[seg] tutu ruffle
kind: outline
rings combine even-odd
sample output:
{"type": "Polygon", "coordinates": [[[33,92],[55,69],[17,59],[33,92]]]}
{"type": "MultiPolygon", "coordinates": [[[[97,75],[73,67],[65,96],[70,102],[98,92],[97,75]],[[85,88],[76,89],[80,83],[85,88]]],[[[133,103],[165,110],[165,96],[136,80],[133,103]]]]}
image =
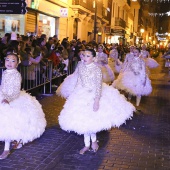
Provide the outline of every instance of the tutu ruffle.
{"type": "Polygon", "coordinates": [[[146,58],[146,66],[150,68],[151,70],[151,68],[155,68],[159,66],[158,62],[155,60],[151,58],[146,58]]]}
{"type": "Polygon", "coordinates": [[[122,90],[126,91],[126,92],[131,94],[135,96],[138,95],[145,96],[149,95],[152,91],[151,81],[149,79],[147,75],[145,78],[145,75],[136,75],[132,72],[128,71],[130,72],[124,72],[119,74],[118,78],[114,81],[112,85],[116,88],[122,90]]]}
{"type": "MultiPolygon", "coordinates": [[[[19,97],[12,101],[8,104],[4,104],[0,103],[0,141],[9,140],[15,140],[19,141],[21,138],[23,143],[26,143],[32,141],[37,138],[38,138],[42,135],[45,130],[46,124],[45,116],[41,106],[39,102],[33,97],[28,94],[24,91],[21,91],[19,97]]],[[[2,95],[0,91],[0,101],[2,101],[2,95]]]]}
{"type": "Polygon", "coordinates": [[[98,66],[101,68],[102,74],[102,78],[103,82],[108,84],[112,82],[113,82],[113,81],[115,77],[115,76],[112,70],[109,65],[105,65],[107,66],[98,66]]]}
{"type": "Polygon", "coordinates": [[[114,60],[109,58],[108,63],[111,68],[112,69],[114,73],[120,73],[120,71],[122,68],[122,62],[120,60],[116,61],[114,61],[114,60]]]}
{"type": "Polygon", "coordinates": [[[103,83],[102,88],[102,92],[99,105],[99,110],[95,112],[93,110],[95,91],[90,91],[85,88],[81,87],[80,85],[75,88],[74,92],[70,95],[65,104],[63,109],[60,114],[59,119],[59,123],[62,129],[66,131],[73,131],[79,134],[92,133],[96,133],[103,130],[107,130],[111,128],[112,127],[118,127],[124,123],[125,123],[127,119],[131,119],[132,115],[135,110],[135,108],[132,104],[128,102],[124,96],[120,94],[118,90],[114,88],[103,83]]]}
{"type": "Polygon", "coordinates": [[[74,73],[66,77],[60,86],[57,88],[56,93],[58,96],[65,98],[65,99],[69,97],[69,96],[73,91],[76,85],[78,76],[76,75],[78,74],[74,74],[74,73]]]}

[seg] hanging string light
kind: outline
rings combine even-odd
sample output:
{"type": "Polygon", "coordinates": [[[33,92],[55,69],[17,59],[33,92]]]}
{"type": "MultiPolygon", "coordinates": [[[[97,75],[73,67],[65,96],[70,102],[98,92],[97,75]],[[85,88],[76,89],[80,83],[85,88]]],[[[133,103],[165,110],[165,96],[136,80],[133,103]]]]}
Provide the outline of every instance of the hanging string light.
{"type": "Polygon", "coordinates": [[[156,32],[155,35],[158,36],[168,36],[170,34],[168,32],[164,33],[160,33],[156,32]]]}
{"type": "MultiPolygon", "coordinates": [[[[170,0],[155,0],[158,2],[156,3],[161,3],[164,2],[162,3],[169,2],[170,2],[170,0]]],[[[146,2],[151,2],[156,1],[154,0],[143,0],[146,2]]],[[[135,0],[131,0],[133,1],[135,0]]]]}
{"type": "Polygon", "coordinates": [[[166,15],[170,16],[170,10],[169,12],[163,13],[149,13],[149,15],[154,17],[158,16],[162,16],[161,17],[165,15],[166,15]]]}

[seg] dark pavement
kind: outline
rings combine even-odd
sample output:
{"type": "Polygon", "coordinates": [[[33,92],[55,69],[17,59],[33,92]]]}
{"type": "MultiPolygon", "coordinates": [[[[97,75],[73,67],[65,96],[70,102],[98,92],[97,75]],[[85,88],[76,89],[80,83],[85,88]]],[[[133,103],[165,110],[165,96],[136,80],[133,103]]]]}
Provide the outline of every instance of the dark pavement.
{"type": "MultiPolygon", "coordinates": [[[[170,170],[170,85],[168,73],[168,69],[164,67],[164,60],[160,56],[157,60],[160,64],[159,68],[152,70],[150,76],[152,81],[153,91],[151,95],[146,97],[142,97],[140,106],[136,109],[140,110],[134,114],[133,118],[119,128],[114,128],[109,131],[104,131],[97,134],[100,148],[97,153],[88,152],[83,155],[79,155],[79,151],[84,145],[83,140],[83,136],[79,136],[74,133],[68,133],[60,129],[57,118],[63,105],[65,100],[54,95],[50,97],[39,97],[39,100],[43,107],[48,124],[46,131],[40,138],[23,146],[21,149],[12,151],[12,154],[5,160],[0,160],[0,170],[19,170],[23,169],[28,170],[103,170],[150,170],[170,170]]],[[[0,152],[3,152],[4,143],[0,141],[0,152]]],[[[132,103],[135,104],[135,98],[132,98],[132,103]]]]}

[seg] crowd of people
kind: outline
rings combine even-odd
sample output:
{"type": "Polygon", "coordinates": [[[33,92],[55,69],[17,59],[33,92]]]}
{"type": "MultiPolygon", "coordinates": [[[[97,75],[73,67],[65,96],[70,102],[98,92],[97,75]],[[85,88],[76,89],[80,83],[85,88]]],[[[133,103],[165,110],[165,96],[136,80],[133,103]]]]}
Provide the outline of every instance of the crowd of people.
{"type": "Polygon", "coordinates": [[[0,123],[0,140],[5,142],[4,152],[0,155],[0,159],[6,159],[10,153],[10,142],[14,143],[16,148],[20,148],[23,144],[31,141],[41,136],[45,130],[46,122],[43,111],[39,102],[24,91],[21,91],[21,74],[16,70],[23,67],[31,67],[35,65],[39,65],[40,71],[48,69],[48,61],[52,61],[53,74],[66,73],[67,76],[61,85],[57,89],[56,94],[63,97],[67,100],[58,118],[59,124],[62,129],[69,132],[73,131],[80,135],[84,135],[84,146],[80,151],[80,155],[86,152],[91,148],[95,153],[99,148],[96,132],[97,133],[101,131],[110,129],[113,127],[118,127],[133,117],[133,113],[137,110],[130,101],[132,96],[136,96],[136,107],[140,106],[141,97],[149,95],[152,91],[151,81],[149,78],[149,70],[160,66],[150,55],[144,43],[141,50],[135,46],[125,47],[115,44],[108,44],[106,43],[98,44],[94,41],[88,42],[78,39],[69,41],[68,37],[63,39],[61,44],[56,35],[48,38],[44,34],[39,37],[18,36],[14,33],[11,34],[5,34],[0,43],[0,49],[1,63],[6,69],[2,74],[2,81],[0,91],[0,114],[1,118],[0,123]]]}

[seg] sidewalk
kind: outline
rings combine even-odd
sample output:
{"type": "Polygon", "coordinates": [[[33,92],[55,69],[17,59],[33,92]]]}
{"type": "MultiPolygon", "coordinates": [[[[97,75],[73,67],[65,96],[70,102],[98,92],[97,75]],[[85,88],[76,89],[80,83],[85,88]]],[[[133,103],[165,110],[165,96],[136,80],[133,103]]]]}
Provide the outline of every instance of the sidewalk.
{"type": "MultiPolygon", "coordinates": [[[[48,124],[46,131],[39,139],[27,144],[22,148],[13,152],[6,160],[0,160],[0,170],[46,170],[114,170],[166,170],[170,169],[170,101],[170,82],[167,82],[170,78],[168,74],[168,69],[164,67],[164,59],[158,57],[157,61],[161,64],[159,68],[152,70],[150,76],[152,81],[153,91],[151,95],[147,97],[142,97],[141,103],[139,108],[141,111],[134,114],[132,120],[127,121],[126,125],[121,126],[119,129],[116,128],[109,131],[105,131],[98,133],[98,138],[100,147],[97,153],[89,152],[85,153],[85,155],[80,155],[79,151],[83,146],[83,136],[79,136],[74,133],[69,133],[62,131],[59,127],[57,118],[61,110],[65,100],[54,95],[50,97],[41,97],[39,100],[43,107],[48,124]]],[[[3,150],[4,143],[0,142],[0,154],[3,150]]],[[[132,98],[132,103],[135,104],[135,98],[132,98]]]]}

